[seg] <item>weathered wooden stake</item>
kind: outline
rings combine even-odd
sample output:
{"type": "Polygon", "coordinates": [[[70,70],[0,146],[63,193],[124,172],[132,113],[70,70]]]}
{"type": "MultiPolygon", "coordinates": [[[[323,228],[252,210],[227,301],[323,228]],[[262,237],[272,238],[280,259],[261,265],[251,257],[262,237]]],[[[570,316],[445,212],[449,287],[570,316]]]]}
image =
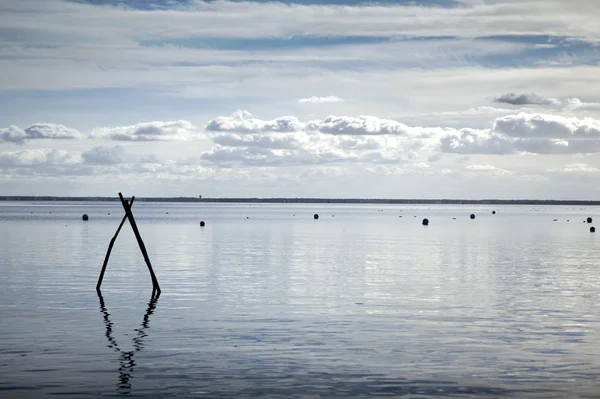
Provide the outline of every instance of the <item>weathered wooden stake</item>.
{"type": "Polygon", "coordinates": [[[119,197],[125,211],[125,215],[122,220],[114,236],[110,242],[98,282],[96,288],[97,291],[100,295],[100,288],[105,272],[110,254],[115,241],[121,229],[124,224],[125,220],[129,220],[131,226],[151,276],[153,286],[152,297],[156,297],[160,296],[161,290],[151,265],[147,252],[131,210],[135,198],[133,195],[129,203],[124,199],[123,195],[119,191],[119,197]]]}
{"type": "Polygon", "coordinates": [[[153,285],[153,297],[155,293],[160,296],[161,291],[158,282],[151,265],[145,246],[138,229],[135,220],[131,211],[131,207],[124,198],[122,194],[119,191],[119,197],[124,208],[128,219],[136,237],[139,246],[149,270],[151,277],[153,285]]]}
{"type": "MultiPolygon", "coordinates": [[[[127,215],[125,215],[122,220],[114,236],[111,240],[106,254],[102,269],[97,284],[96,289],[100,294],[100,287],[103,279],[110,255],[116,239],[127,218],[127,215]]],[[[135,197],[132,197],[128,204],[130,208],[133,204],[135,197]]]]}

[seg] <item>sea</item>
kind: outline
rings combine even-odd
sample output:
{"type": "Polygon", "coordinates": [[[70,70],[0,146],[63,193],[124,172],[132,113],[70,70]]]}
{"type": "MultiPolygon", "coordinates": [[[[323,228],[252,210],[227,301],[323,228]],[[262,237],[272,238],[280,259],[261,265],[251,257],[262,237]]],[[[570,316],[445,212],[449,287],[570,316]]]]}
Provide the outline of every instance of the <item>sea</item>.
{"type": "Polygon", "coordinates": [[[136,201],[131,208],[162,293],[153,296],[151,276],[130,224],[126,221],[115,241],[99,293],[96,286],[109,245],[125,213],[120,202],[0,202],[0,398],[69,398],[114,397],[149,398],[357,398],[390,397],[423,398],[600,398],[600,233],[591,233],[588,216],[600,222],[600,208],[573,206],[196,203],[157,203],[136,201]]]}

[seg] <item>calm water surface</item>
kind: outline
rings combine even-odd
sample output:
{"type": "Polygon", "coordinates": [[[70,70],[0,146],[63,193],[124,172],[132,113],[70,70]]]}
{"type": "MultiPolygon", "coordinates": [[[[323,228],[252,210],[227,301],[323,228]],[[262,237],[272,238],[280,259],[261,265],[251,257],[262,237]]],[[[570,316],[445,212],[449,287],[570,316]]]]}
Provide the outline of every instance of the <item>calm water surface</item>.
{"type": "Polygon", "coordinates": [[[581,222],[588,216],[598,216],[598,208],[563,207],[469,206],[298,205],[134,203],[134,214],[163,292],[153,301],[149,274],[130,227],[126,224],[115,244],[99,298],[94,289],[108,244],[124,214],[119,203],[56,203],[0,202],[0,398],[129,396],[134,397],[326,397],[339,398],[372,397],[600,397],[600,236],[589,232],[590,225],[581,222]],[[421,218],[428,217],[431,225],[422,227],[421,218]],[[88,223],[80,220],[83,213],[91,215],[88,223]]]}

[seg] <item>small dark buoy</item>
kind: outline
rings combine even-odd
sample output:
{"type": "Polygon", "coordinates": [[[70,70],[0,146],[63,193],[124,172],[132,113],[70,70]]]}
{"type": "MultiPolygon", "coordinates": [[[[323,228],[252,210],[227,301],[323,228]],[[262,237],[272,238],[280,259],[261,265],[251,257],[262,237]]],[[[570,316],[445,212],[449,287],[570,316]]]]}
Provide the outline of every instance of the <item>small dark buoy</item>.
{"type": "Polygon", "coordinates": [[[475,219],[475,214],[471,214],[470,217],[470,219],[475,219]]]}
{"type": "Polygon", "coordinates": [[[451,218],[454,220],[456,220],[456,217],[451,218]]]}
{"type": "Polygon", "coordinates": [[[246,217],[246,219],[249,219],[249,217],[246,217]]]}
{"type": "Polygon", "coordinates": [[[82,216],[82,220],[84,221],[88,221],[89,218],[87,214],[83,214],[82,216]]]}
{"type": "Polygon", "coordinates": [[[587,223],[592,223],[593,221],[594,220],[590,217],[587,218],[587,223]]]}
{"type": "Polygon", "coordinates": [[[496,211],[492,211],[492,214],[496,214],[496,211]]]}
{"type": "Polygon", "coordinates": [[[424,218],[422,222],[423,225],[426,226],[429,224],[429,220],[426,218],[424,218]]]}
{"type": "Polygon", "coordinates": [[[399,217],[400,218],[402,218],[401,214],[399,217]]]}
{"type": "Polygon", "coordinates": [[[109,211],[108,215],[112,214],[110,213],[109,211]]]}
{"type": "Polygon", "coordinates": [[[593,226],[591,227],[590,228],[590,232],[594,233],[595,231],[595,227],[593,226]]]}
{"type": "Polygon", "coordinates": [[[313,216],[315,220],[319,219],[319,215],[318,214],[314,214],[314,216],[313,216]]]}
{"type": "Polygon", "coordinates": [[[205,226],[205,222],[204,221],[200,221],[200,226],[203,227],[205,226]]]}
{"type": "Polygon", "coordinates": [[[555,222],[559,220],[557,219],[553,219],[554,222],[555,220],[555,222]]]}

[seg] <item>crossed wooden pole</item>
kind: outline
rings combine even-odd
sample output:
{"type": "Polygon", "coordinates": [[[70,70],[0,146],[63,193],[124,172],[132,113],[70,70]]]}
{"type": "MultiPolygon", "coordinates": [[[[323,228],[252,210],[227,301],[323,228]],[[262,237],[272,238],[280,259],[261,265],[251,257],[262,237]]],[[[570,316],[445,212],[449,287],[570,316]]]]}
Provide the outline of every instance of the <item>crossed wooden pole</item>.
{"type": "Polygon", "coordinates": [[[97,292],[100,294],[100,289],[102,282],[105,273],[109,258],[111,252],[115,241],[126,220],[128,220],[132,228],[146,264],[148,267],[152,281],[153,287],[152,297],[156,296],[157,299],[160,296],[161,290],[154,272],[147,252],[131,210],[135,198],[133,195],[129,202],[125,199],[120,191],[118,194],[123,207],[125,211],[125,214],[114,236],[110,241],[103,265],[96,288],[97,292]]]}

